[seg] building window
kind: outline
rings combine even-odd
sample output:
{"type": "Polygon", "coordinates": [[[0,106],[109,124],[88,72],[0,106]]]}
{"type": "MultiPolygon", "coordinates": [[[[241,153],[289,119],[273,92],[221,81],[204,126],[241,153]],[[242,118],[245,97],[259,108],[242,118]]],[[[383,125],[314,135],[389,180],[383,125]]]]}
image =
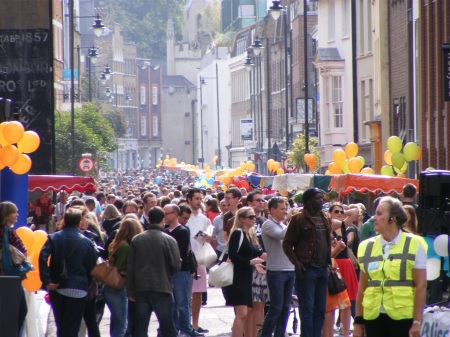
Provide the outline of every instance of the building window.
{"type": "Polygon", "coordinates": [[[158,105],[158,89],[157,85],[153,85],[152,88],[152,104],[154,105],[158,105]]]}
{"type": "Polygon", "coordinates": [[[367,23],[366,27],[367,45],[367,50],[368,52],[372,51],[372,5],[369,1],[367,4],[367,23]]]}
{"type": "Polygon", "coordinates": [[[365,21],[364,5],[366,1],[367,0],[360,0],[359,5],[359,31],[358,33],[360,38],[359,43],[359,49],[360,55],[364,55],[365,51],[365,47],[364,43],[365,41],[364,37],[365,27],[364,23],[365,21]]]}
{"type": "Polygon", "coordinates": [[[342,89],[342,77],[340,76],[336,76],[332,78],[332,104],[333,112],[334,128],[342,128],[343,126],[343,112],[342,89]]]}
{"type": "Polygon", "coordinates": [[[141,116],[141,126],[140,131],[141,137],[146,137],[147,135],[147,120],[146,116],[141,116]]]}
{"type": "Polygon", "coordinates": [[[145,105],[146,103],[146,86],[145,84],[141,84],[140,87],[140,103],[141,105],[145,105]]]}
{"type": "Polygon", "coordinates": [[[350,4],[350,0],[343,0],[342,5],[342,36],[345,37],[350,34],[350,24],[351,20],[350,11],[351,11],[350,4]]]}
{"type": "Polygon", "coordinates": [[[335,39],[335,4],[334,0],[330,0],[328,4],[328,40],[331,41],[335,39]]]}
{"type": "MultiPolygon", "coordinates": [[[[361,111],[361,121],[363,122],[367,120],[366,107],[366,92],[365,81],[361,81],[361,90],[360,95],[361,107],[360,105],[361,111]]],[[[367,132],[366,127],[363,127],[361,131],[362,131],[362,139],[365,140],[367,136],[367,132]]]]}
{"type": "Polygon", "coordinates": [[[158,118],[157,116],[153,116],[152,123],[152,133],[153,137],[157,137],[158,135],[158,118]]]}

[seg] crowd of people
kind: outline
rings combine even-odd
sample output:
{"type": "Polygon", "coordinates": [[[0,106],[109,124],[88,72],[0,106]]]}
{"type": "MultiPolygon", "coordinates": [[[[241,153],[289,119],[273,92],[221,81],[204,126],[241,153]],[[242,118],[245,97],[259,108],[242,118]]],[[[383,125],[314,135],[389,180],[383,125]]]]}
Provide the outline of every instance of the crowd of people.
{"type": "Polygon", "coordinates": [[[205,245],[212,247],[217,260],[233,262],[234,267],[233,284],[222,289],[225,304],[234,307],[235,319],[230,329],[232,337],[285,336],[292,299],[298,297],[302,337],[333,336],[333,330],[340,329],[343,336],[358,336],[419,336],[423,308],[426,302],[426,243],[417,236],[414,196],[410,197],[411,186],[406,186],[404,203],[395,198],[387,196],[375,200],[375,215],[369,216],[363,203],[348,205],[325,199],[324,192],[314,187],[296,195],[284,197],[279,194],[265,195],[261,189],[248,190],[231,186],[226,187],[194,188],[190,181],[167,177],[157,185],[145,174],[104,180],[98,192],[68,195],[60,191],[54,210],[55,225],[40,255],[40,273],[44,288],[48,290],[59,336],[77,336],[83,318],[90,336],[100,336],[98,326],[105,304],[111,312],[110,335],[114,337],[133,336],[147,336],[150,317],[154,311],[159,321],[159,334],[164,337],[187,336],[204,336],[209,332],[201,318],[201,308],[207,301],[207,274],[209,265],[199,264],[195,273],[191,273],[188,256],[191,250],[198,256],[204,254],[205,245]],[[117,289],[100,284],[89,275],[99,256],[115,264],[125,279],[125,287],[117,289]],[[330,265],[338,268],[347,286],[343,292],[333,295],[328,294],[328,274],[330,265]]]}

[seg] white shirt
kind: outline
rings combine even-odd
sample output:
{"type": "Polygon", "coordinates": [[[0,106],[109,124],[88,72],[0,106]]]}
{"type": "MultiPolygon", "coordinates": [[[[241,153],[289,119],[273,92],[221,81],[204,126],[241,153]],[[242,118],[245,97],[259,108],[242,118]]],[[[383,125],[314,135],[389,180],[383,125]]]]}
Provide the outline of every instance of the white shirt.
{"type": "Polygon", "coordinates": [[[211,224],[210,220],[204,215],[200,213],[196,215],[192,213],[188,222],[186,223],[186,227],[188,227],[190,231],[191,247],[195,254],[201,249],[201,244],[193,237],[200,231],[207,232],[208,228],[211,224]]]}

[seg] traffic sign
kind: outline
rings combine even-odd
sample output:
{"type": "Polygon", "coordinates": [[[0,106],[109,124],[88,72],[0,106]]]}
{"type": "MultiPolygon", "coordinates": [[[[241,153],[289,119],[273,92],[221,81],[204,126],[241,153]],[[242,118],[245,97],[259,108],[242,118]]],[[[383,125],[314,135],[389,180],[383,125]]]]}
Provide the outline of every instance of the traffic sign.
{"type": "Polygon", "coordinates": [[[290,173],[295,171],[297,168],[294,163],[287,158],[284,158],[282,162],[282,167],[286,173],[290,173]]]}
{"type": "Polygon", "coordinates": [[[91,172],[94,168],[94,160],[90,157],[82,157],[78,162],[78,166],[81,171],[86,173],[91,172]]]}

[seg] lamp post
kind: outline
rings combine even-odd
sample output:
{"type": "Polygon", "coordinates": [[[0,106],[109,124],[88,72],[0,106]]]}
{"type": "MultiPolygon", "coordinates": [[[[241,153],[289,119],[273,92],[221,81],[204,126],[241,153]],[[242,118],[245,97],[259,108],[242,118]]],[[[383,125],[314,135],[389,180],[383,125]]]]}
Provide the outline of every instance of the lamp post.
{"type": "Polygon", "coordinates": [[[219,81],[218,70],[218,63],[216,63],[216,94],[217,100],[216,98],[217,108],[217,117],[218,137],[218,154],[217,152],[219,166],[221,166],[221,153],[220,134],[220,114],[219,105],[220,107],[219,100],[219,86],[218,79],[219,81]]]}
{"type": "MultiPolygon", "coordinates": [[[[75,153],[75,117],[74,119],[75,111],[75,104],[74,71],[74,28],[74,0],[68,0],[68,7],[69,43],[69,49],[70,79],[70,103],[71,123],[70,127],[71,155],[71,172],[73,176],[75,173],[76,162],[75,153]]],[[[103,34],[104,26],[101,22],[100,16],[97,14],[95,17],[94,23],[92,27],[96,36],[99,37],[103,34]]],[[[80,16],[79,18],[92,17],[90,16],[80,16]]]]}
{"type": "Polygon", "coordinates": [[[202,77],[200,77],[200,123],[201,143],[201,159],[200,157],[201,162],[201,166],[203,169],[204,165],[204,152],[203,133],[203,112],[202,93],[202,86],[206,84],[206,80],[202,77]]]}
{"type": "MultiPolygon", "coordinates": [[[[272,1],[273,5],[270,8],[270,13],[273,19],[277,21],[279,17],[283,14],[283,31],[284,45],[285,43],[284,50],[284,58],[285,86],[285,126],[286,148],[286,154],[289,149],[289,95],[288,84],[289,86],[288,79],[288,48],[287,31],[288,27],[287,22],[287,11],[283,9],[280,5],[280,1],[276,0],[272,1]]],[[[306,3],[306,0],[303,1],[306,3]]]]}

